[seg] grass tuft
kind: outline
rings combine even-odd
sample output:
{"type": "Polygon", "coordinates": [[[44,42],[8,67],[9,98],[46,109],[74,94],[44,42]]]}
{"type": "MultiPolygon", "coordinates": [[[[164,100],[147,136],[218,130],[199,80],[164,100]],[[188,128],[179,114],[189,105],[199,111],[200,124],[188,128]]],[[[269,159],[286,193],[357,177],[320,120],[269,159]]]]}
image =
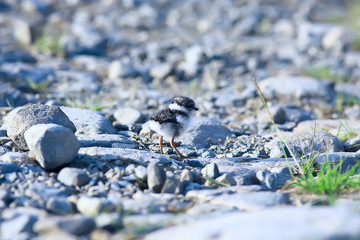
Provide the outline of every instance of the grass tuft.
{"type": "Polygon", "coordinates": [[[345,173],[341,173],[342,166],[343,162],[341,161],[337,164],[332,167],[327,160],[325,164],[321,166],[319,170],[314,167],[308,173],[293,179],[289,186],[290,187],[297,187],[300,192],[317,194],[318,195],[327,195],[330,203],[333,203],[338,195],[346,189],[357,187],[360,187],[360,181],[357,179],[351,177],[359,172],[359,164],[357,164],[351,168],[346,171],[345,173]]]}

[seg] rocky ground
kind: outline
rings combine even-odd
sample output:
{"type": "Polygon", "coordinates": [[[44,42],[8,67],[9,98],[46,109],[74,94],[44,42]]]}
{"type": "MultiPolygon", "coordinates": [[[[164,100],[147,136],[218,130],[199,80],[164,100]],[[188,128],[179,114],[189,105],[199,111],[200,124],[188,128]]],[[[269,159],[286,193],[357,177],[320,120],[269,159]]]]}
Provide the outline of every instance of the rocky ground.
{"type": "Polygon", "coordinates": [[[284,188],[292,178],[289,167],[298,175],[296,163],[292,157],[285,159],[279,138],[285,139],[296,158],[308,159],[316,155],[315,163],[320,166],[328,159],[337,162],[344,160],[344,171],[359,162],[360,86],[359,2],[330,0],[318,1],[243,0],[239,1],[221,0],[202,1],[136,0],[64,0],[7,0],[0,3],[0,239],[270,239],[360,239],[359,193],[356,189],[342,193],[330,206],[328,196],[299,193],[297,188],[284,188]],[[157,135],[150,132],[146,123],[150,115],[169,104],[172,96],[185,95],[194,99],[199,110],[189,131],[177,140],[178,149],[188,158],[181,162],[169,144],[165,145],[165,155],[160,154],[157,135]],[[280,136],[276,133],[252,80],[253,76],[257,79],[275,122],[282,132],[280,136]]]}

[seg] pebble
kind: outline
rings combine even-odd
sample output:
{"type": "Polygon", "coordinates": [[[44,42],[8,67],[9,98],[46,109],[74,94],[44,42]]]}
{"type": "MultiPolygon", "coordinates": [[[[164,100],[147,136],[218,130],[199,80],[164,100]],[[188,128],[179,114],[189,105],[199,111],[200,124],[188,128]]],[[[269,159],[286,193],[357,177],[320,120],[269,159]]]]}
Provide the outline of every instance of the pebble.
{"type": "Polygon", "coordinates": [[[74,211],[72,207],[72,205],[67,199],[63,198],[58,198],[50,197],[46,202],[46,209],[50,212],[59,215],[64,215],[73,213],[74,211]]]}
{"type": "MultiPolygon", "coordinates": [[[[351,31],[353,26],[329,20],[329,16],[352,21],[352,4],[335,4],[330,1],[293,1],[289,5],[277,0],[268,5],[257,1],[245,1],[239,4],[234,1],[174,1],[169,5],[167,1],[90,1],[68,0],[61,3],[51,0],[0,3],[1,22],[0,49],[0,213],[1,239],[121,239],[125,238],[158,239],[166,238],[189,239],[262,239],[271,237],[278,239],[338,238],[342,236],[359,237],[358,218],[353,209],[359,206],[356,193],[346,191],[333,206],[315,206],[310,194],[302,193],[303,198],[298,197],[296,189],[279,190],[291,177],[289,166],[295,170],[295,160],[289,157],[285,159],[279,146],[280,136],[275,134],[252,79],[256,78],[278,127],[298,157],[308,158],[310,154],[317,154],[316,164],[322,165],[327,158],[336,163],[344,159],[343,172],[358,163],[357,140],[359,121],[359,54],[351,31]],[[180,162],[168,142],[164,143],[165,154],[159,154],[158,140],[146,125],[148,117],[167,106],[175,95],[185,95],[194,99],[198,108],[187,132],[176,140],[177,147],[187,158],[180,162]],[[23,134],[35,124],[50,124],[66,126],[74,142],[60,150],[56,157],[69,153],[69,149],[75,149],[71,161],[45,171],[34,158],[39,158],[26,144],[34,139],[25,139],[23,134]],[[19,125],[29,125],[23,129],[12,124],[24,108],[28,110],[18,119],[19,125]],[[203,173],[210,165],[213,180],[203,173]],[[344,229],[340,223],[348,223],[344,229]]],[[[45,145],[56,148],[70,142],[56,133],[45,145]]],[[[323,205],[327,196],[315,197],[317,205],[323,205]]]]}
{"type": "Polygon", "coordinates": [[[218,165],[214,163],[211,163],[207,165],[201,170],[202,175],[206,178],[210,178],[214,179],[218,177],[220,175],[218,165]]]}
{"type": "Polygon", "coordinates": [[[149,189],[158,193],[160,192],[163,187],[166,180],[166,174],[164,170],[160,167],[159,167],[155,161],[151,161],[147,168],[147,174],[148,174],[147,178],[147,182],[149,189]]]}
{"type": "Polygon", "coordinates": [[[86,216],[92,217],[96,216],[100,213],[107,212],[111,212],[115,210],[115,205],[109,201],[109,200],[96,197],[81,196],[76,205],[79,212],[86,216]]]}
{"type": "Polygon", "coordinates": [[[90,179],[86,172],[85,172],[80,169],[79,169],[67,167],[62,169],[61,170],[58,175],[57,179],[62,183],[66,185],[66,186],[81,187],[87,184],[88,183],[90,179]]]}
{"type": "Polygon", "coordinates": [[[78,151],[80,147],[80,144],[72,131],[68,128],[64,127],[60,125],[52,124],[36,124],[28,129],[25,133],[25,137],[26,143],[30,151],[35,157],[39,163],[44,169],[49,170],[54,169],[62,165],[70,162],[74,160],[77,155],[78,151]]]}

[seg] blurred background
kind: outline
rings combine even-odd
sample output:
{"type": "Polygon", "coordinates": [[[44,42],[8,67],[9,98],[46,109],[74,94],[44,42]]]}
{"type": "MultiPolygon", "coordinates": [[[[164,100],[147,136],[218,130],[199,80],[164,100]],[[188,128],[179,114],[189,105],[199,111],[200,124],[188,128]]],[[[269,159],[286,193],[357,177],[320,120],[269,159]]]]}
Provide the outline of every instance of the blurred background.
{"type": "MultiPolygon", "coordinates": [[[[267,94],[270,105],[285,101],[315,113],[317,118],[338,118],[347,110],[358,119],[360,112],[355,109],[360,100],[360,0],[304,0],[186,0],[66,0],[62,1],[48,0],[7,0],[0,3],[0,107],[15,107],[31,102],[58,104],[93,109],[110,115],[115,109],[125,106],[139,109],[145,113],[154,111],[159,106],[166,104],[171,97],[178,94],[192,96],[201,106],[202,114],[227,121],[234,119],[241,120],[243,115],[257,108],[251,99],[256,96],[252,81],[253,76],[260,82],[270,77],[279,77],[279,82],[286,81],[291,85],[281,84],[283,94],[267,94]],[[309,77],[320,81],[330,92],[319,90],[320,94],[296,94],[297,86],[303,78],[285,80],[292,76],[309,77]],[[290,94],[285,94],[288,86],[290,94]]],[[[304,91],[299,84],[299,92],[304,91]]],[[[316,83],[312,90],[316,92],[316,83]]]]}

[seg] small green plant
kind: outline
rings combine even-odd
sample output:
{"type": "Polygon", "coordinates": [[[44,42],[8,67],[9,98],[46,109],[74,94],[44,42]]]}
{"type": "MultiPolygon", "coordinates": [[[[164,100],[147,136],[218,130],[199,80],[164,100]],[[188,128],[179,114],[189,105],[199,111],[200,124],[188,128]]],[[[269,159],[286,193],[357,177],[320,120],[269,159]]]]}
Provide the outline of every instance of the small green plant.
{"type": "Polygon", "coordinates": [[[336,136],[339,140],[343,143],[349,139],[357,136],[358,135],[355,130],[351,127],[349,123],[345,120],[345,124],[342,124],[344,123],[340,121],[340,123],[336,136]],[[344,128],[346,132],[341,134],[341,129],[344,128]]]}
{"type": "Polygon", "coordinates": [[[218,181],[213,178],[207,177],[205,176],[206,181],[212,185],[224,186],[225,187],[229,187],[232,185],[218,181]]]}
{"type": "MultiPolygon", "coordinates": [[[[268,106],[266,101],[258,84],[257,83],[255,78],[253,78],[253,81],[259,95],[266,110],[270,120],[270,122],[275,129],[279,137],[279,141],[283,152],[285,153],[285,157],[288,163],[287,155],[285,150],[285,146],[286,147],[293,159],[296,167],[296,169],[300,174],[304,174],[303,168],[302,168],[300,159],[296,156],[289,146],[287,142],[283,137],[280,130],[277,125],[274,121],[271,113],[268,106]]],[[[292,170],[289,164],[289,169],[292,175],[292,170]]]]}
{"type": "Polygon", "coordinates": [[[29,78],[30,79],[27,79],[28,84],[29,86],[33,91],[38,93],[42,93],[46,92],[49,86],[50,82],[46,80],[41,81],[37,83],[38,82],[35,82],[29,78]]]}
{"type": "Polygon", "coordinates": [[[360,49],[360,25],[359,21],[360,17],[359,15],[360,9],[360,1],[358,0],[350,0],[345,2],[347,5],[348,13],[347,11],[346,18],[344,24],[351,29],[352,29],[355,36],[355,38],[352,44],[352,48],[357,51],[359,51],[360,49]]]}
{"type": "MultiPolygon", "coordinates": [[[[324,165],[322,165],[319,169],[315,167],[315,160],[317,157],[313,150],[314,138],[316,131],[316,124],[315,124],[311,149],[310,150],[310,155],[306,155],[303,150],[303,155],[299,158],[292,152],[287,143],[283,138],[279,129],[273,120],[273,119],[263,95],[255,79],[253,79],[255,86],[268,113],[270,121],[276,130],[279,136],[282,149],[287,160],[285,146],[294,160],[299,176],[295,176],[292,172],[290,164],[288,163],[290,172],[293,177],[293,179],[287,187],[297,187],[300,192],[312,193],[320,195],[327,195],[329,203],[333,203],[339,193],[346,189],[353,188],[360,188],[360,178],[352,178],[352,176],[359,173],[359,168],[360,164],[357,164],[343,173],[341,172],[342,168],[342,161],[334,166],[330,165],[327,158],[324,165]]],[[[347,130],[346,137],[355,133],[347,122],[345,126],[347,130]]],[[[341,122],[338,133],[343,125],[341,122]]]]}
{"type": "Polygon", "coordinates": [[[100,111],[108,106],[101,103],[101,97],[100,92],[94,96],[88,98],[81,102],[79,101],[74,97],[67,96],[67,97],[63,99],[62,104],[65,106],[80,108],[93,110],[94,111],[100,111]]]}
{"type": "Polygon", "coordinates": [[[35,47],[39,50],[38,51],[49,54],[55,54],[59,51],[60,47],[60,39],[52,36],[43,34],[43,35],[39,37],[35,43],[35,47]]]}
{"type": "Polygon", "coordinates": [[[313,167],[311,171],[298,177],[293,179],[289,186],[297,187],[300,192],[311,193],[319,195],[327,195],[328,197],[329,203],[333,203],[338,195],[344,190],[354,187],[360,187],[360,181],[350,177],[358,173],[359,164],[357,164],[351,168],[346,171],[345,173],[341,173],[342,166],[343,162],[341,161],[337,164],[333,166],[326,160],[325,164],[322,165],[318,171],[313,167]]]}
{"type": "Polygon", "coordinates": [[[335,99],[335,111],[341,114],[343,114],[345,105],[346,106],[353,106],[360,105],[360,101],[358,98],[354,97],[344,97],[346,96],[342,93],[338,93],[335,99]]]}
{"type": "Polygon", "coordinates": [[[323,65],[323,66],[307,68],[302,69],[301,73],[306,76],[307,76],[320,79],[327,79],[334,82],[338,83],[345,82],[346,80],[346,76],[345,74],[341,74],[337,72],[332,69],[327,65],[323,65]]]}

